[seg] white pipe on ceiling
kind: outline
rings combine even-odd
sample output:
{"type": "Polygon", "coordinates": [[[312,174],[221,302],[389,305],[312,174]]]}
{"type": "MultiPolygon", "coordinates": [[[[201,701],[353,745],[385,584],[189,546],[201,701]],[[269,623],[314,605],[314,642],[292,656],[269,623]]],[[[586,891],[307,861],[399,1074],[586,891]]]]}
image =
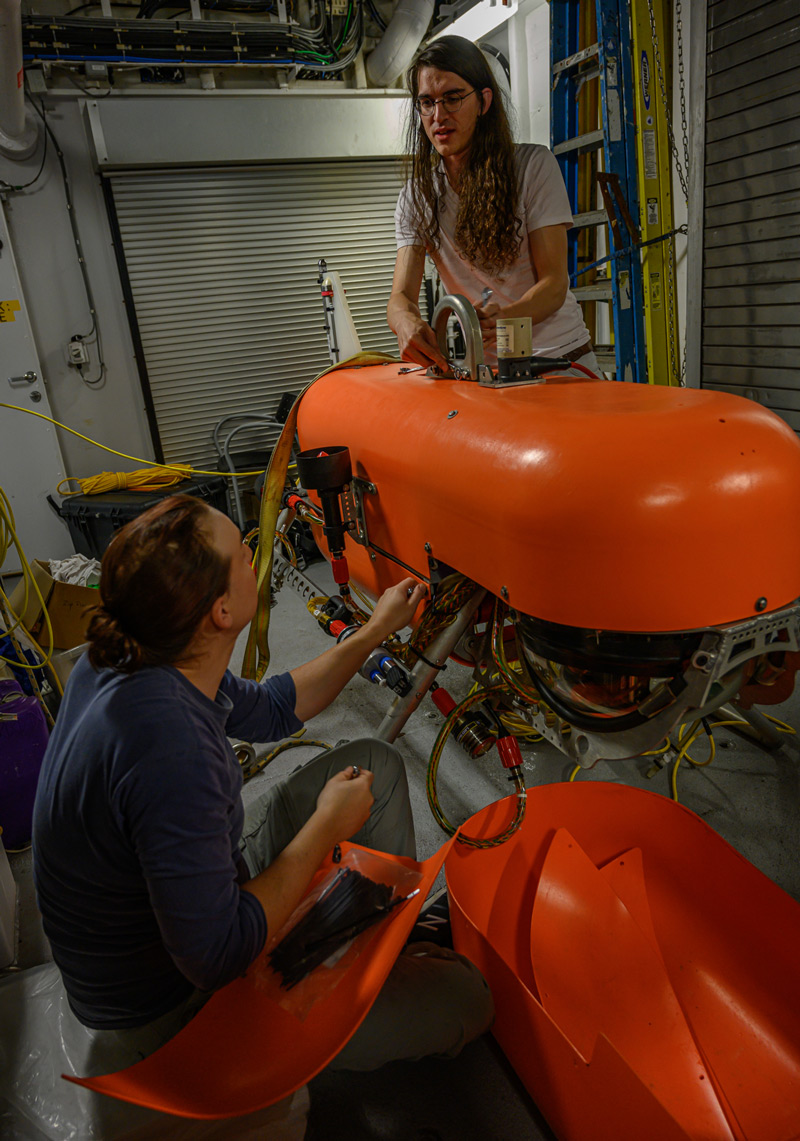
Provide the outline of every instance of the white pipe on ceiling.
{"type": "Polygon", "coordinates": [[[0,153],[12,159],[25,160],[35,151],[38,135],[37,125],[32,115],[26,116],[23,81],[21,0],[0,0],[0,153]]]}
{"type": "Polygon", "coordinates": [[[386,87],[407,69],[423,39],[434,12],[435,0],[399,0],[391,20],[380,42],[367,58],[366,69],[370,82],[376,87],[386,87]]]}

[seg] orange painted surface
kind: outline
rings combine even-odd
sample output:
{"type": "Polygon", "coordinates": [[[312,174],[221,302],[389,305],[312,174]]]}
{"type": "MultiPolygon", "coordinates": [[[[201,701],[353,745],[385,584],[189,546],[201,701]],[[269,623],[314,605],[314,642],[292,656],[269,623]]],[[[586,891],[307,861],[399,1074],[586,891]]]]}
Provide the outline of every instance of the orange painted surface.
{"type": "MultiPolygon", "coordinates": [[[[470,382],[430,379],[418,373],[401,375],[395,364],[335,371],[317,381],[302,400],[297,424],[301,447],[348,445],[355,474],[376,483],[378,495],[365,497],[370,540],[427,577],[426,541],[436,557],[497,594],[506,586],[511,605],[528,614],[565,625],[625,631],[671,631],[728,623],[756,615],[756,601],[766,597],[768,611],[790,603],[800,595],[800,529],[790,523],[800,517],[800,443],[786,423],[759,405],[739,397],[709,391],[553,377],[547,383],[494,391],[470,382]]],[[[372,562],[364,548],[348,540],[347,549],[353,580],[376,593],[406,574],[380,555],[372,562]]]]}
{"type": "MultiPolygon", "coordinates": [[[[374,928],[375,935],[331,992],[318,1001],[302,1021],[275,998],[276,987],[264,981],[270,973],[263,951],[244,976],[218,991],[180,1033],[144,1061],[113,1074],[91,1078],[66,1078],[78,1084],[121,1100],[179,1116],[203,1119],[217,1119],[249,1114],[279,1101],[314,1077],[340,1050],[363,1021],[405,943],[452,842],[446,842],[438,852],[423,863],[381,853],[382,858],[422,872],[418,894],[374,928]]],[[[329,856],[320,868],[318,877],[330,870],[332,864],[329,856]]],[[[356,845],[341,843],[343,854],[356,845]]]]}
{"type": "MultiPolygon", "coordinates": [[[[493,1033],[561,1141],[698,1141],[795,1141],[800,1134],[800,974],[795,963],[800,930],[800,907],[690,811],[661,796],[620,785],[600,783],[548,785],[529,792],[527,816],[520,830],[504,846],[483,851],[456,845],[445,860],[455,945],[482,969],[498,1007],[493,1033]]],[[[464,825],[469,835],[496,835],[512,812],[509,799],[482,810],[464,825]]]]}

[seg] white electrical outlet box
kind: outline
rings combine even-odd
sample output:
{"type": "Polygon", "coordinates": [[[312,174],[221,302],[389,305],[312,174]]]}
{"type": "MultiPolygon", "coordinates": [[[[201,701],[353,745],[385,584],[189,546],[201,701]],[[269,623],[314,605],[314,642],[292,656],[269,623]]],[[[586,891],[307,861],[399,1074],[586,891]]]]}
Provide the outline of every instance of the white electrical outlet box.
{"type": "Polygon", "coordinates": [[[84,365],[89,363],[89,355],[87,347],[82,340],[70,340],[66,346],[66,352],[68,363],[74,366],[84,365]]]}

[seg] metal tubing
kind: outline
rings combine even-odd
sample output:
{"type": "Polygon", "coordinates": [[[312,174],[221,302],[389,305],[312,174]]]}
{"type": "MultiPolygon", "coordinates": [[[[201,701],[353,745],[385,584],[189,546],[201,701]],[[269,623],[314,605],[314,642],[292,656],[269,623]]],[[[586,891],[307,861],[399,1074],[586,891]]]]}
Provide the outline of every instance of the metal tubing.
{"type": "Polygon", "coordinates": [[[732,700],[729,707],[734,711],[735,718],[745,721],[753,731],[748,733],[744,728],[740,729],[731,726],[732,730],[748,740],[756,739],[758,744],[769,750],[781,747],[785,742],[784,737],[772,722],[758,710],[754,708],[745,711],[732,700]]]}
{"type": "Polygon", "coordinates": [[[23,160],[31,156],[36,146],[38,131],[35,122],[26,120],[23,83],[22,34],[20,0],[0,0],[0,153],[11,159],[23,160]]]}
{"type": "Polygon", "coordinates": [[[476,611],[486,594],[485,589],[479,589],[460,610],[454,622],[439,633],[424,653],[427,661],[420,659],[411,671],[410,678],[412,685],[411,691],[404,697],[396,697],[375,734],[376,738],[389,742],[394,741],[410,716],[418,706],[461,637],[469,627],[476,611]]]}

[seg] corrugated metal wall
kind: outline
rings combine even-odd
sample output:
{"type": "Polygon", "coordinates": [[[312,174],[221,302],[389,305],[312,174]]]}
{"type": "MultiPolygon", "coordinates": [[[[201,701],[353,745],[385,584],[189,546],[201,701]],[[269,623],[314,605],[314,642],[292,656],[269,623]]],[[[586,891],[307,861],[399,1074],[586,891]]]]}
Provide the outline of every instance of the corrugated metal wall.
{"type": "MultiPolygon", "coordinates": [[[[317,261],[322,258],[341,275],[362,347],[396,354],[397,345],[384,320],[395,256],[393,215],[401,174],[394,159],[269,165],[264,167],[118,173],[110,180],[155,416],[165,461],[207,464],[215,457],[212,440],[213,425],[229,414],[248,411],[273,412],[284,392],[297,392],[330,363],[317,276],[317,261]]],[[[271,445],[277,433],[261,432],[254,438],[271,445]]],[[[236,449],[248,444],[245,436],[237,438],[236,449]]]]}
{"type": "Polygon", "coordinates": [[[749,396],[780,414],[794,428],[800,431],[800,3],[796,0],[708,0],[702,340],[702,386],[749,396]]]}

